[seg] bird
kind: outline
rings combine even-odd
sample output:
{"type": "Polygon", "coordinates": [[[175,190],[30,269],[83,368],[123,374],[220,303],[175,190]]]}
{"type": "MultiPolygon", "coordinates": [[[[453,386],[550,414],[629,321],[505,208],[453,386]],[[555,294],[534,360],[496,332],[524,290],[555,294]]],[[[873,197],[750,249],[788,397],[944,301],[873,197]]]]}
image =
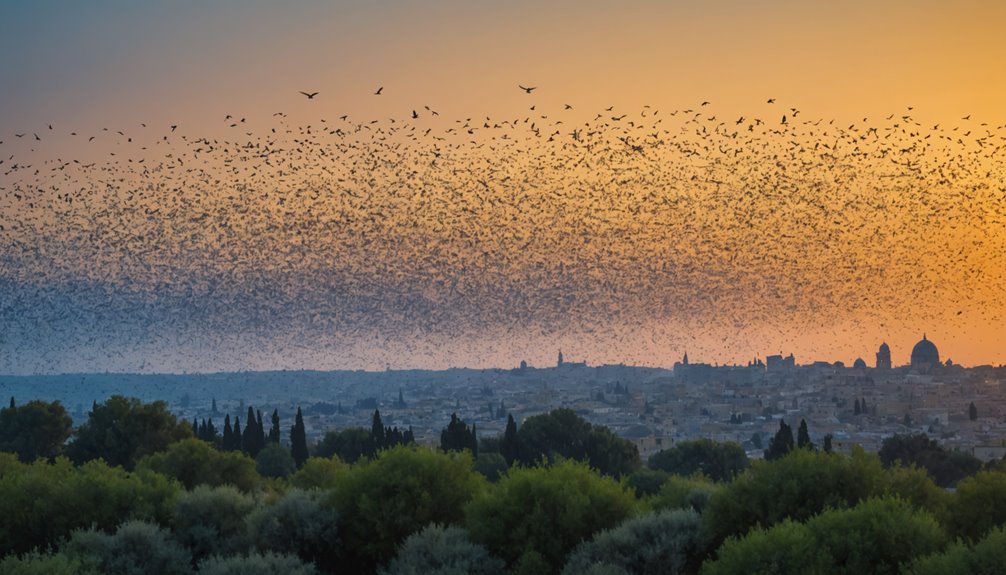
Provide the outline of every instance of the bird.
{"type": "Polygon", "coordinates": [[[316,91],[308,93],[309,92],[300,91],[299,93],[307,97],[307,99],[311,100],[312,99],[320,93],[316,91]]]}
{"type": "Polygon", "coordinates": [[[518,85],[519,88],[524,91],[528,94],[531,94],[533,90],[537,89],[537,87],[526,87],[522,85],[518,85]]]}
{"type": "Polygon", "coordinates": [[[381,95],[383,90],[383,86],[380,86],[374,93],[374,95],[381,95]]]}
{"type": "Polygon", "coordinates": [[[413,119],[417,119],[419,116],[416,110],[413,110],[412,113],[412,117],[413,119]]]}
{"type": "Polygon", "coordinates": [[[771,104],[775,103],[775,98],[769,98],[767,101],[768,104],[771,104]]]}

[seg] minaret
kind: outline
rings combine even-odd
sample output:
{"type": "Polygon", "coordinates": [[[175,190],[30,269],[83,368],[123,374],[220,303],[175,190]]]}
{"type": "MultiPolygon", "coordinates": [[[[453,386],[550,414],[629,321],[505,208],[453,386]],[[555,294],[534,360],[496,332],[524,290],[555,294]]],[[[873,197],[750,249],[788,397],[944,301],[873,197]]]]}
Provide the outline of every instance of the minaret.
{"type": "Polygon", "coordinates": [[[687,352],[685,352],[682,361],[683,365],[688,365],[689,363],[688,356],[687,352]]]}
{"type": "Polygon", "coordinates": [[[557,367],[561,368],[563,366],[564,362],[563,354],[560,348],[558,355],[557,366],[557,367]]]}

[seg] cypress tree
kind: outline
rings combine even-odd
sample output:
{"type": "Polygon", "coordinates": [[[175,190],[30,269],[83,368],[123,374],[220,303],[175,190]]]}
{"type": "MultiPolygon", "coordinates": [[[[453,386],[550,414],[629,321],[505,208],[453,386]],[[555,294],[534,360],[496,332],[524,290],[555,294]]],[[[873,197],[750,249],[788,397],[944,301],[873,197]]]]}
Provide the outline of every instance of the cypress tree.
{"type": "Polygon", "coordinates": [[[307,444],[306,430],[300,407],[298,407],[295,418],[295,423],[291,430],[291,452],[294,460],[298,468],[302,466],[309,456],[307,444]]]}
{"type": "Polygon", "coordinates": [[[823,449],[825,453],[833,453],[833,437],[831,434],[827,434],[824,438],[823,449]]]}
{"type": "Polygon", "coordinates": [[[519,446],[518,441],[517,426],[512,414],[507,414],[508,419],[500,449],[501,453],[506,460],[508,464],[512,464],[519,456],[519,446]]]}
{"type": "Polygon", "coordinates": [[[784,456],[794,448],[794,439],[791,427],[786,424],[784,420],[780,420],[780,428],[770,442],[768,449],[765,451],[764,458],[768,460],[778,459],[784,456]]]}
{"type": "Polygon", "coordinates": [[[278,415],[278,409],[274,409],[271,420],[272,420],[272,426],[270,430],[268,438],[269,442],[278,443],[280,442],[280,419],[278,415]]]}
{"type": "Polygon", "coordinates": [[[243,435],[241,427],[240,418],[236,415],[233,431],[231,449],[235,451],[243,451],[243,435]]]}
{"type": "Polygon", "coordinates": [[[232,431],[229,414],[225,415],[223,434],[222,441],[222,446],[223,450],[228,451],[232,450],[232,431]]]}
{"type": "Polygon", "coordinates": [[[379,410],[375,410],[372,420],[372,424],[371,433],[374,445],[376,450],[380,450],[386,447],[385,429],[382,422],[379,410]]]}
{"type": "Polygon", "coordinates": [[[860,402],[858,398],[855,399],[854,408],[854,415],[860,415],[862,412],[860,402]]]}
{"type": "Polygon", "coordinates": [[[14,396],[11,396],[10,401],[10,405],[8,406],[12,409],[16,408],[16,405],[14,396]]]}
{"type": "Polygon", "coordinates": [[[242,448],[244,452],[253,458],[255,458],[260,450],[256,442],[257,437],[255,413],[253,408],[249,406],[247,411],[246,422],[242,440],[242,448]]]}
{"type": "Polygon", "coordinates": [[[813,450],[814,446],[810,439],[807,425],[805,420],[801,419],[800,425],[798,429],[797,444],[798,448],[805,448],[813,450]]]}
{"type": "Polygon", "coordinates": [[[256,429],[256,438],[255,438],[258,451],[260,451],[266,446],[266,435],[261,410],[257,410],[256,429]]]}
{"type": "Polygon", "coordinates": [[[970,421],[976,421],[978,416],[977,408],[974,402],[972,401],[969,406],[969,417],[970,421]]]}

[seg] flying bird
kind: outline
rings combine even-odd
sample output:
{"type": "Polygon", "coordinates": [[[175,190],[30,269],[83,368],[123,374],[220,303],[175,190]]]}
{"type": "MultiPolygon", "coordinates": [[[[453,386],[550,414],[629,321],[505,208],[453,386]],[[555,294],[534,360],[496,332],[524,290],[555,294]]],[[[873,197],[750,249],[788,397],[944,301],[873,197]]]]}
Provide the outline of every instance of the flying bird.
{"type": "Polygon", "coordinates": [[[531,94],[533,90],[534,90],[538,87],[526,87],[522,85],[518,85],[520,89],[524,91],[528,94],[531,94]]]}
{"type": "Polygon", "coordinates": [[[300,91],[299,93],[307,97],[308,100],[315,99],[313,98],[320,93],[316,91],[309,93],[308,92],[300,91]]]}
{"type": "Polygon", "coordinates": [[[383,90],[383,86],[380,86],[374,93],[374,95],[381,95],[383,90]]]}

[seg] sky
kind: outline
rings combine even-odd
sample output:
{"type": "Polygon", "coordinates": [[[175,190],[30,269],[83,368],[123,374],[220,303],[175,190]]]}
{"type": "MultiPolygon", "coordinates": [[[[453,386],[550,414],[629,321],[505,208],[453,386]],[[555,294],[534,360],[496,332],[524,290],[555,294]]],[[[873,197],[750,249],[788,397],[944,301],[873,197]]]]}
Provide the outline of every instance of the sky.
{"type": "Polygon", "coordinates": [[[912,345],[926,332],[946,357],[968,365],[1006,362],[1006,189],[1003,168],[1006,4],[994,1],[524,2],[259,1],[81,2],[41,0],[0,5],[0,279],[0,373],[414,367],[548,365],[562,346],[568,359],[670,366],[687,350],[692,360],[731,364],[783,351],[802,361],[871,359],[882,340],[891,344],[895,363],[906,363],[912,345]]]}

